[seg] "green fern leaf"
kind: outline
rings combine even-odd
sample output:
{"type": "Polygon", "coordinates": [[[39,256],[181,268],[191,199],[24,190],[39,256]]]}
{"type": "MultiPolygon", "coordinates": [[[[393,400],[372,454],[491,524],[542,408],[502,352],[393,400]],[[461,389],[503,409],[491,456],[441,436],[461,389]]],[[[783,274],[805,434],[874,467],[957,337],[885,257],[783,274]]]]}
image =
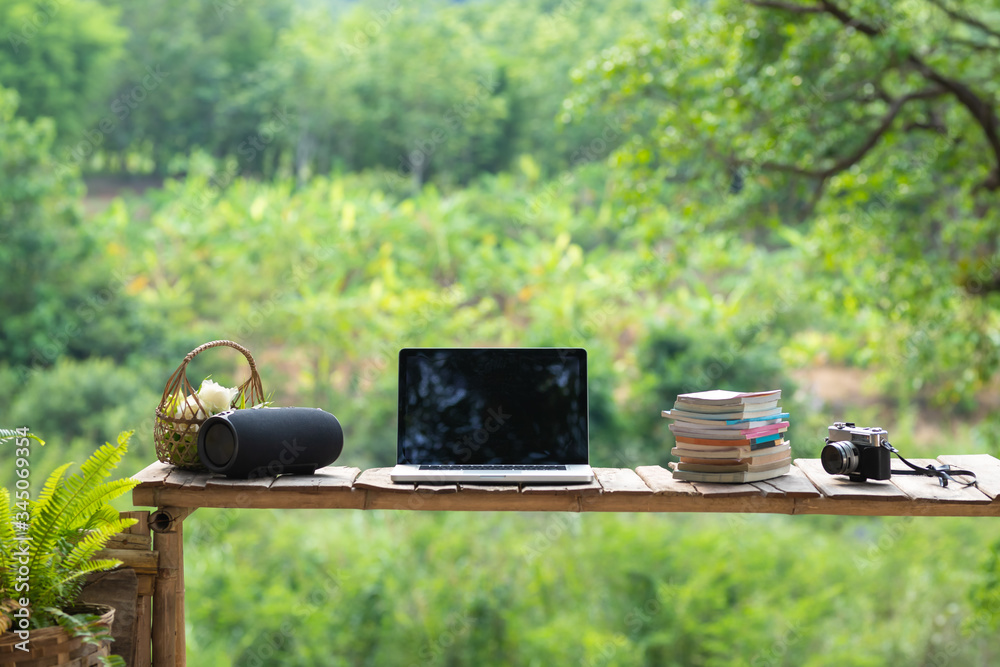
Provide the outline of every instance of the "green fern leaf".
{"type": "Polygon", "coordinates": [[[14,587],[13,574],[15,569],[12,565],[10,552],[15,546],[15,533],[12,518],[9,493],[6,488],[0,487],[0,601],[9,597],[8,591],[12,591],[14,587]]]}
{"type": "Polygon", "coordinates": [[[103,548],[109,538],[115,534],[136,523],[136,519],[118,519],[92,530],[71,549],[64,558],[61,567],[64,569],[71,570],[79,568],[103,548]]]}
{"type": "MultiPolygon", "coordinates": [[[[109,491],[101,481],[109,475],[125,453],[131,432],[126,432],[119,436],[117,445],[106,444],[99,448],[83,463],[79,472],[67,477],[59,484],[68,465],[60,467],[49,478],[38,501],[33,506],[31,529],[32,539],[29,558],[29,567],[33,572],[43,566],[42,560],[55,549],[58,536],[78,527],[83,508],[92,510],[96,495],[109,491]]],[[[113,485],[113,490],[125,492],[123,485],[113,485]]]]}
{"type": "Polygon", "coordinates": [[[56,586],[63,586],[93,572],[100,572],[115,569],[121,565],[122,561],[115,559],[95,559],[81,566],[75,571],[56,581],[56,586]]]}
{"type": "Polygon", "coordinates": [[[45,505],[53,502],[51,498],[62,490],[62,480],[67,470],[72,465],[71,461],[55,469],[46,481],[41,492],[34,502],[39,505],[45,505]]]}
{"type": "Polygon", "coordinates": [[[14,429],[0,428],[0,444],[19,437],[26,437],[35,440],[42,447],[46,442],[36,435],[31,433],[24,433],[14,429]]]}

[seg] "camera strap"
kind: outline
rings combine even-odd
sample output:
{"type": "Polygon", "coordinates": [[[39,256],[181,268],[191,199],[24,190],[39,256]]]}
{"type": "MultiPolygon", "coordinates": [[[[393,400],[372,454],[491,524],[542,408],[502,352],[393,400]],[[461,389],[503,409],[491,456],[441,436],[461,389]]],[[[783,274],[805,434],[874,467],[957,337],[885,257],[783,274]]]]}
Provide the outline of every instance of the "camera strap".
{"type": "Polygon", "coordinates": [[[973,471],[953,467],[949,464],[930,465],[920,467],[904,458],[895,447],[885,440],[880,443],[885,447],[907,466],[911,470],[890,470],[893,475],[915,475],[936,477],[941,487],[947,487],[949,481],[953,480],[964,488],[972,486],[978,487],[978,481],[973,471]],[[971,477],[973,481],[965,482],[954,479],[955,476],[971,477]]]}

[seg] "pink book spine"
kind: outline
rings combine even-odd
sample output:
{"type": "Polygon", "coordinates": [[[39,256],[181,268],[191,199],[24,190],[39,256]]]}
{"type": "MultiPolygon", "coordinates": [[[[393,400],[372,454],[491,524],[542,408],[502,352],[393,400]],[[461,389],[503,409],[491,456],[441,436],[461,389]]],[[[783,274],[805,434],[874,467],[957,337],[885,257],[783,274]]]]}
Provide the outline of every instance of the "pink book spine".
{"type": "Polygon", "coordinates": [[[769,435],[777,433],[789,426],[789,422],[786,421],[773,424],[750,429],[745,429],[740,431],[741,434],[749,438],[760,437],[758,436],[769,435]]]}

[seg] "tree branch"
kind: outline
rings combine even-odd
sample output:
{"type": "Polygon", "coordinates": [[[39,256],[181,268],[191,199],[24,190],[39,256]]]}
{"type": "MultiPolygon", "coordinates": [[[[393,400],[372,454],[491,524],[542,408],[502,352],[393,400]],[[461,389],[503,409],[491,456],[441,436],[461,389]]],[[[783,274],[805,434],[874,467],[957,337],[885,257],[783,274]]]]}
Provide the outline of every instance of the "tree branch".
{"type": "Polygon", "coordinates": [[[908,59],[924,77],[951,92],[960,103],[967,108],[980,126],[993,153],[994,166],[991,175],[982,185],[993,192],[1000,187],[1000,133],[997,117],[993,107],[984,102],[971,88],[962,82],[944,75],[925,63],[918,57],[911,54],[908,59]]]}
{"type": "Polygon", "coordinates": [[[951,45],[963,47],[976,51],[991,51],[995,52],[1000,51],[1000,45],[995,45],[958,38],[947,37],[942,40],[946,45],[951,45]]]}
{"type": "Polygon", "coordinates": [[[801,5],[790,2],[783,2],[779,0],[747,0],[753,5],[764,8],[776,9],[793,13],[822,13],[826,10],[820,5],[801,5]]]}
{"type": "Polygon", "coordinates": [[[938,120],[930,122],[913,122],[906,124],[903,128],[903,132],[910,132],[920,130],[933,132],[939,134],[946,134],[947,128],[938,120]]]}
{"type": "Polygon", "coordinates": [[[969,15],[948,7],[943,0],[927,0],[932,4],[940,9],[951,18],[981,31],[987,35],[1000,39],[1000,32],[991,28],[981,21],[969,15]]]}
{"type": "Polygon", "coordinates": [[[888,111],[881,120],[878,126],[857,149],[841,158],[825,169],[809,169],[781,163],[765,162],[761,164],[762,168],[786,172],[818,179],[824,181],[859,162],[877,143],[888,130],[902,109],[908,102],[919,99],[929,99],[946,94],[944,89],[935,87],[913,92],[893,100],[888,111]]]}
{"type": "MultiPolygon", "coordinates": [[[[1000,128],[993,104],[988,104],[967,85],[961,81],[946,76],[929,65],[916,55],[911,53],[907,59],[925,78],[951,93],[959,103],[966,107],[981,128],[993,154],[993,168],[990,174],[980,187],[993,191],[1000,189],[1000,128]]],[[[843,24],[871,37],[878,37],[881,33],[876,27],[854,18],[831,0],[819,0],[825,11],[843,24]]],[[[978,28],[992,35],[1000,35],[977,20],[959,13],[955,19],[978,28]]],[[[823,171],[812,170],[809,174],[820,178],[823,171]]],[[[938,4],[951,16],[952,12],[938,4]]]]}
{"type": "Polygon", "coordinates": [[[881,33],[877,28],[858,19],[853,18],[842,9],[829,0],[821,0],[821,3],[826,12],[833,16],[846,26],[854,28],[860,32],[869,36],[877,36],[881,33]]]}

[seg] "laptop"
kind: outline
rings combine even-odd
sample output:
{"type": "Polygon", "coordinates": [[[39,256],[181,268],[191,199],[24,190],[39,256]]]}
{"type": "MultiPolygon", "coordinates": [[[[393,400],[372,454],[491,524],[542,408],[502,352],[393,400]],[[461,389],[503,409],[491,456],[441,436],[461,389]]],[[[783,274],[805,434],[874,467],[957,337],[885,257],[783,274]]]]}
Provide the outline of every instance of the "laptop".
{"type": "Polygon", "coordinates": [[[589,461],[588,388],[586,350],[579,348],[405,348],[399,353],[397,464],[390,473],[393,482],[466,483],[587,483],[594,477],[589,461]]]}

